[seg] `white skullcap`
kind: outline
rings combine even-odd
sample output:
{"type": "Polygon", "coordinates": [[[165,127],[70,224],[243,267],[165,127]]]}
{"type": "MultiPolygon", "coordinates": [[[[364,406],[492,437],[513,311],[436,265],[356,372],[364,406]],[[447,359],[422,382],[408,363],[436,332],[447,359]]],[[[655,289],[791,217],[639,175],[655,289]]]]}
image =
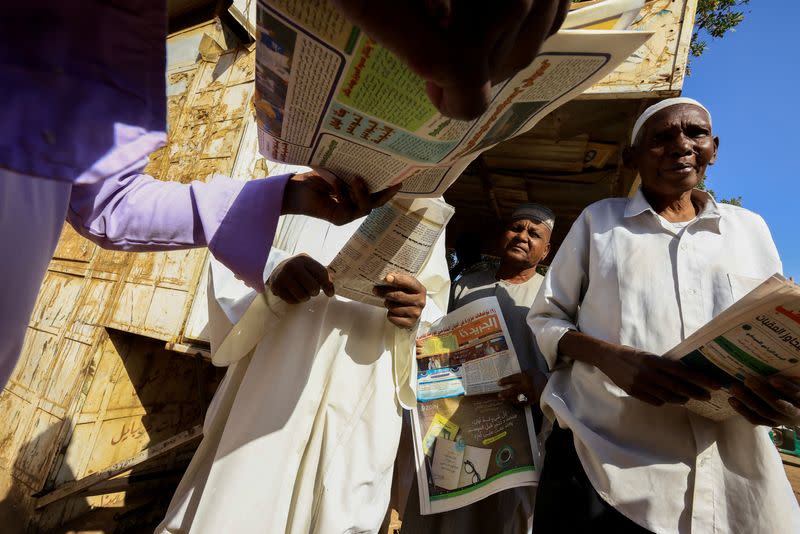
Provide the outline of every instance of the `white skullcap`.
{"type": "Polygon", "coordinates": [[[690,104],[698,107],[702,109],[708,114],[709,120],[709,125],[711,125],[711,114],[705,106],[699,102],[691,98],[685,97],[676,97],[666,99],[648,107],[644,111],[635,122],[631,136],[631,145],[635,146],[639,132],[647,120],[659,111],[665,108],[680,104],[690,104]]]}
{"type": "Polygon", "coordinates": [[[552,233],[554,228],[555,216],[554,212],[550,208],[539,203],[526,203],[516,207],[512,214],[511,219],[513,221],[521,219],[528,219],[543,224],[549,228],[552,233]]]}

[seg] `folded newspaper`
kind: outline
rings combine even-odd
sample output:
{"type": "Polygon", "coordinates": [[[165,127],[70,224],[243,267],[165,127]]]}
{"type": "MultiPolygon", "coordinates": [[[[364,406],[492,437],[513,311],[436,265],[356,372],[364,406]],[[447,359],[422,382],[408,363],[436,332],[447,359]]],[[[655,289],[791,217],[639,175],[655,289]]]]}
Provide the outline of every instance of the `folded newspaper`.
{"type": "Polygon", "coordinates": [[[765,377],[779,375],[791,378],[800,378],[800,287],[776,273],[664,355],[669,358],[679,360],[690,367],[702,371],[723,384],[724,388],[714,393],[710,401],[691,401],[686,405],[690,410],[714,420],[723,420],[737,414],[728,403],[730,386],[750,376],[765,377]]]}
{"type": "Polygon", "coordinates": [[[469,505],[492,494],[514,487],[534,485],[538,481],[540,465],[539,452],[530,408],[517,406],[499,399],[495,393],[501,389],[497,384],[500,378],[520,372],[520,366],[496,297],[492,296],[477,300],[458,309],[421,331],[418,336],[418,401],[416,409],[412,411],[412,427],[421,513],[425,515],[442,512],[469,505]]]}
{"type": "Polygon", "coordinates": [[[337,294],[346,298],[378,306],[384,306],[384,301],[372,293],[374,286],[385,284],[384,278],[390,273],[399,272],[417,276],[429,257],[434,245],[444,231],[446,225],[454,212],[453,208],[440,199],[418,198],[395,198],[371,212],[329,265],[337,294]]]}
{"type": "MultiPolygon", "coordinates": [[[[392,54],[346,20],[329,0],[259,0],[257,14],[258,29],[255,102],[261,154],[273,161],[327,168],[347,181],[358,175],[366,180],[372,192],[403,181],[402,194],[417,197],[439,197],[480,153],[533,127],[543,117],[608,74],[649,38],[650,32],[607,30],[563,30],[547,40],[532,64],[507,81],[493,87],[491,105],[481,117],[467,122],[441,116],[427,98],[424,82],[392,54]]],[[[605,0],[571,12],[565,27],[626,27],[641,7],[643,0],[605,0]]]]}

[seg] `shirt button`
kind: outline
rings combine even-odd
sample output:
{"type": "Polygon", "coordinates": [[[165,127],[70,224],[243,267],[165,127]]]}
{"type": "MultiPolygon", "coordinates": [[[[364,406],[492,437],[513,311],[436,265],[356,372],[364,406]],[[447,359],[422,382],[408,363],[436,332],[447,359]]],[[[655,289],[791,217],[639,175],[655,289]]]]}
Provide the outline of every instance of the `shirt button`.
{"type": "Polygon", "coordinates": [[[685,251],[687,249],[687,245],[684,243],[680,245],[680,249],[685,251]]]}

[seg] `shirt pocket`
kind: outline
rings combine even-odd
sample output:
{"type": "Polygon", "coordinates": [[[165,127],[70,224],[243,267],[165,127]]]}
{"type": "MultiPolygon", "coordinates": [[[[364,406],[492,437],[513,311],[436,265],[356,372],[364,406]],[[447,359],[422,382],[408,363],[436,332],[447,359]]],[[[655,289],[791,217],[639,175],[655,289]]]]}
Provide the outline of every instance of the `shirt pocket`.
{"type": "Polygon", "coordinates": [[[764,278],[759,278],[739,275],[731,273],[727,274],[730,285],[733,302],[736,302],[763,282],[764,278]]]}
{"type": "Polygon", "coordinates": [[[712,317],[715,317],[734,303],[740,299],[761,283],[763,279],[740,275],[732,273],[721,272],[712,276],[713,292],[713,296],[712,317]]]}

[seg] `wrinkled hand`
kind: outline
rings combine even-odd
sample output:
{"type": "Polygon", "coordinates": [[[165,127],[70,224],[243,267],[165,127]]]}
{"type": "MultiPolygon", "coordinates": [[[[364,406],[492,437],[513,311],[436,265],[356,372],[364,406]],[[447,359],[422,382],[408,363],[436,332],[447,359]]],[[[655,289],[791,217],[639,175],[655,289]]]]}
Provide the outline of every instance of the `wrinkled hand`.
{"type": "Polygon", "coordinates": [[[547,376],[537,369],[532,369],[526,372],[522,372],[502,378],[498,382],[499,386],[509,386],[498,393],[498,397],[505,401],[520,404],[538,405],[543,390],[547,382],[547,376]],[[527,398],[527,402],[520,402],[518,398],[519,394],[523,394],[527,398]]]}
{"type": "Polygon", "coordinates": [[[701,373],[693,370],[678,361],[674,361],[628,347],[616,345],[603,351],[599,358],[598,368],[602,371],[619,387],[631,396],[648,403],[658,406],[668,403],[685,404],[689,399],[704,400],[710,399],[710,391],[719,389],[720,385],[701,373]]]}
{"type": "Polygon", "coordinates": [[[426,0],[422,2],[378,2],[366,0],[333,0],[347,17],[378,42],[393,52],[428,83],[426,89],[430,100],[442,114],[458,119],[471,120],[485,111],[489,103],[492,85],[507,79],[531,63],[546,38],[558,31],[566,16],[571,0],[511,0],[493,3],[446,0],[426,0]]]}
{"type": "Polygon", "coordinates": [[[749,377],[745,379],[744,384],[737,383],[730,388],[733,396],[729,398],[729,402],[734,409],[754,425],[765,425],[774,427],[781,425],[800,425],[800,383],[778,376],[767,378],[749,377]]]}
{"type": "Polygon", "coordinates": [[[301,254],[284,261],[275,268],[268,281],[269,289],[277,296],[288,303],[293,304],[307,301],[318,294],[321,290],[329,297],[334,296],[334,286],[328,270],[318,262],[307,255],[301,254]]]}
{"type": "Polygon", "coordinates": [[[387,318],[391,323],[401,328],[410,329],[416,324],[426,304],[426,289],[415,277],[402,273],[389,273],[385,279],[386,285],[375,286],[373,290],[375,295],[385,300],[385,305],[388,309],[387,318]]]}
{"type": "Polygon", "coordinates": [[[400,188],[401,184],[370,194],[363,179],[357,178],[350,185],[326,170],[321,169],[294,175],[287,183],[284,192],[282,214],[301,214],[326,220],[336,225],[345,224],[366,215],[373,209],[382,205],[393,197],[400,188]]]}

